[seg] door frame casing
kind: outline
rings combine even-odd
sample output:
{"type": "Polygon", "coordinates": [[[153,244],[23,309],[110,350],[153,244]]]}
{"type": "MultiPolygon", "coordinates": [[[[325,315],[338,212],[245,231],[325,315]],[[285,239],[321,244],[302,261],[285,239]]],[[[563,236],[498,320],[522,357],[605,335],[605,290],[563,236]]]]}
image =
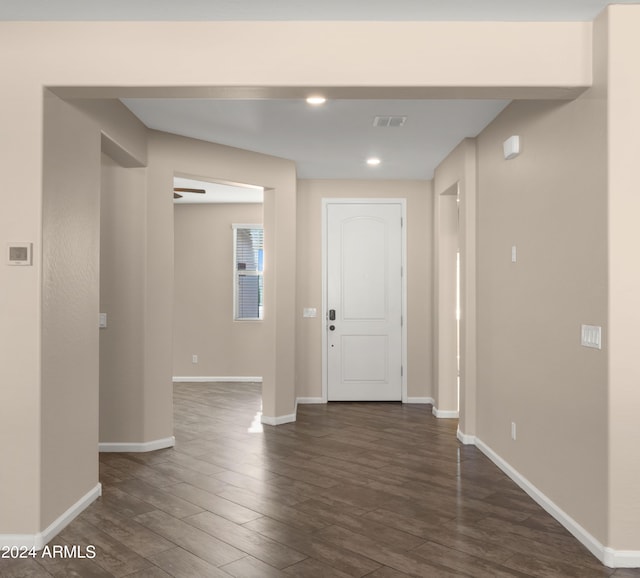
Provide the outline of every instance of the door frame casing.
{"type": "Polygon", "coordinates": [[[407,362],[407,286],[406,282],[407,276],[407,267],[406,226],[407,222],[406,213],[406,198],[322,198],[322,219],[321,232],[322,254],[322,317],[321,321],[322,343],[322,403],[328,403],[328,350],[327,327],[328,308],[327,297],[327,280],[328,252],[327,248],[328,234],[328,220],[327,216],[329,204],[360,204],[364,205],[379,204],[392,204],[400,206],[402,218],[401,237],[401,261],[402,265],[401,288],[402,311],[401,342],[402,370],[401,383],[401,403],[406,403],[408,399],[407,384],[408,367],[407,362]]]}

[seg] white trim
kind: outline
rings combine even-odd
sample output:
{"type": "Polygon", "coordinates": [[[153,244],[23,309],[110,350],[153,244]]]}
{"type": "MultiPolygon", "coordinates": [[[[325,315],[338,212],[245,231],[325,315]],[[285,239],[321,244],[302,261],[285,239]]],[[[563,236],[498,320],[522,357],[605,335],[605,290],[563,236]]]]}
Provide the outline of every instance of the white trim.
{"type": "Polygon", "coordinates": [[[467,445],[475,445],[476,441],[476,437],[474,435],[464,434],[460,429],[458,426],[457,431],[457,438],[462,444],[467,445]]]}
{"type": "Polygon", "coordinates": [[[296,413],[291,414],[282,416],[270,417],[262,415],[261,418],[261,423],[268,425],[276,426],[288,423],[295,422],[296,420],[296,413]]]}
{"type": "Polygon", "coordinates": [[[612,568],[640,568],[640,551],[617,550],[607,547],[605,547],[602,561],[605,566],[612,568]]]}
{"type": "Polygon", "coordinates": [[[263,229],[264,225],[262,223],[258,224],[254,223],[255,224],[234,223],[231,226],[234,230],[239,228],[244,229],[263,229]]]}
{"type": "MultiPolygon", "coordinates": [[[[300,397],[296,399],[296,404],[320,404],[327,403],[327,400],[323,399],[323,397],[300,397]]],[[[414,404],[434,404],[434,399],[431,397],[407,397],[406,400],[403,400],[403,403],[414,404]]]]}
{"type": "Polygon", "coordinates": [[[328,225],[327,220],[327,211],[328,199],[324,198],[321,201],[321,266],[322,288],[322,298],[321,321],[320,326],[322,345],[322,359],[321,374],[322,398],[324,402],[328,402],[328,357],[327,346],[328,348],[326,326],[328,306],[327,301],[327,248],[328,236],[327,229],[328,225]]]}
{"type": "Polygon", "coordinates": [[[429,404],[433,405],[435,400],[431,397],[408,397],[405,402],[405,403],[416,404],[429,404]]]}
{"type": "Polygon", "coordinates": [[[408,337],[407,329],[409,324],[407,302],[408,304],[408,285],[407,280],[408,270],[407,247],[407,212],[406,210],[407,202],[406,198],[400,198],[401,210],[401,230],[402,274],[401,278],[402,308],[402,324],[401,328],[402,366],[401,401],[404,402],[408,399],[408,337]]]}
{"type": "Polygon", "coordinates": [[[434,404],[432,412],[435,417],[442,419],[457,419],[459,416],[459,412],[456,410],[441,410],[437,409],[434,404]]]}
{"type": "Polygon", "coordinates": [[[102,488],[100,482],[98,484],[68,509],[44,530],[35,534],[22,534],[18,535],[4,534],[0,534],[0,548],[10,547],[20,547],[33,548],[40,550],[52,539],[58,534],[102,494],[102,488]]]}
{"type": "Polygon", "coordinates": [[[407,282],[408,267],[407,252],[407,218],[406,209],[407,201],[405,197],[385,198],[348,198],[330,197],[321,199],[321,235],[322,301],[322,321],[321,325],[322,345],[322,396],[323,402],[328,402],[327,343],[327,334],[325,321],[327,317],[327,229],[328,225],[327,216],[327,209],[329,204],[395,204],[401,206],[402,220],[401,242],[402,262],[402,316],[403,322],[401,330],[402,349],[401,356],[403,371],[401,381],[401,402],[406,403],[408,399],[407,387],[408,365],[408,347],[407,282]]]}
{"type": "Polygon", "coordinates": [[[298,397],[296,400],[296,407],[297,405],[298,404],[319,404],[328,403],[321,397],[298,397]]]}
{"type": "Polygon", "coordinates": [[[183,382],[206,383],[228,382],[237,383],[262,383],[262,376],[250,376],[246,377],[238,376],[173,376],[173,383],[183,382]]]}
{"type": "Polygon", "coordinates": [[[123,442],[105,443],[99,443],[99,452],[105,453],[109,452],[128,453],[137,453],[148,452],[175,446],[175,436],[164,438],[148,442],[136,443],[123,442]]]}
{"type": "Polygon", "coordinates": [[[640,551],[618,551],[603,545],[592,535],[514,468],[477,437],[474,444],[537,503],[560,523],[599,560],[606,566],[612,568],[633,568],[640,567],[640,551]]]}

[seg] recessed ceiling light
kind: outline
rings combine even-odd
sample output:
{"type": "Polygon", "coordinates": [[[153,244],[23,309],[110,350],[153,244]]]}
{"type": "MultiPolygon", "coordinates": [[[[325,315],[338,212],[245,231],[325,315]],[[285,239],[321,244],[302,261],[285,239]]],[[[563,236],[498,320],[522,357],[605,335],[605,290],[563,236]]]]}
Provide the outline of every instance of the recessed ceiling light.
{"type": "Polygon", "coordinates": [[[379,158],[375,157],[371,157],[366,160],[366,163],[370,166],[376,166],[380,164],[381,162],[381,160],[379,158]]]}
{"type": "Polygon", "coordinates": [[[326,98],[321,96],[311,96],[306,99],[306,103],[316,106],[324,104],[326,102],[326,98]]]}

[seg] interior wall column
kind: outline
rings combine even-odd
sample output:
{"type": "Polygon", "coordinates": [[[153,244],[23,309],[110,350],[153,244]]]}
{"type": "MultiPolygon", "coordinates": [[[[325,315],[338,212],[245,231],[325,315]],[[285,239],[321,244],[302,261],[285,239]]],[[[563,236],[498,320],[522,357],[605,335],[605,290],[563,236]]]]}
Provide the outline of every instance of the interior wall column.
{"type": "Polygon", "coordinates": [[[22,267],[0,266],[0,284],[4,296],[0,300],[0,408],[0,439],[4,439],[0,477],[0,546],[16,544],[3,541],[3,536],[32,534],[40,530],[41,450],[40,438],[41,396],[42,204],[43,99],[41,85],[23,80],[9,69],[5,69],[5,79],[11,78],[11,82],[6,81],[0,94],[0,157],[4,167],[13,169],[4,171],[0,200],[9,210],[0,210],[0,229],[3,233],[3,243],[12,241],[33,243],[32,266],[22,267]]]}
{"type": "Polygon", "coordinates": [[[640,212],[640,196],[638,192],[638,152],[640,148],[640,79],[636,56],[640,50],[640,5],[615,5],[608,8],[604,18],[599,21],[597,31],[604,23],[608,55],[599,55],[607,61],[608,151],[608,195],[609,327],[604,329],[604,346],[609,355],[609,546],[618,551],[626,551],[635,555],[635,564],[639,564],[640,540],[640,453],[637,442],[640,437],[640,420],[637,415],[640,404],[640,362],[638,355],[638,327],[640,323],[640,268],[638,264],[638,216],[640,212]]]}
{"type": "Polygon", "coordinates": [[[459,430],[463,437],[475,435],[476,429],[477,340],[476,275],[477,251],[477,163],[475,139],[465,139],[461,144],[464,154],[463,177],[459,182],[459,238],[460,264],[460,341],[459,345],[460,365],[459,430]]]}
{"type": "Polygon", "coordinates": [[[440,417],[459,417],[459,438],[465,443],[472,443],[476,430],[476,375],[477,371],[476,284],[477,161],[476,156],[476,140],[468,138],[462,141],[436,169],[434,177],[434,277],[435,281],[434,324],[434,353],[435,413],[440,417]],[[455,305],[456,284],[455,254],[460,251],[460,270],[459,274],[460,308],[459,337],[456,330],[455,305]],[[458,366],[456,358],[460,354],[459,369],[459,396],[458,391],[458,366]]]}

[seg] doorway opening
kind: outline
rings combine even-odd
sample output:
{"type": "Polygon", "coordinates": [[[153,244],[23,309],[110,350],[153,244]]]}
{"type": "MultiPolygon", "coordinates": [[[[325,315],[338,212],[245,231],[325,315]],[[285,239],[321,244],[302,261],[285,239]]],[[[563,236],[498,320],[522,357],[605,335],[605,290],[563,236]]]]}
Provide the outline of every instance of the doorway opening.
{"type": "Polygon", "coordinates": [[[437,341],[438,347],[434,412],[437,417],[446,418],[458,418],[459,412],[461,369],[461,321],[462,317],[461,298],[462,257],[460,249],[460,201],[459,186],[456,182],[438,197],[438,228],[437,251],[438,268],[437,299],[437,341]]]}
{"type": "Polygon", "coordinates": [[[173,369],[174,381],[217,382],[262,382],[263,350],[262,312],[264,307],[262,276],[264,257],[262,240],[264,188],[256,186],[181,176],[174,176],[174,186],[181,196],[174,199],[174,302],[173,369]]]}

